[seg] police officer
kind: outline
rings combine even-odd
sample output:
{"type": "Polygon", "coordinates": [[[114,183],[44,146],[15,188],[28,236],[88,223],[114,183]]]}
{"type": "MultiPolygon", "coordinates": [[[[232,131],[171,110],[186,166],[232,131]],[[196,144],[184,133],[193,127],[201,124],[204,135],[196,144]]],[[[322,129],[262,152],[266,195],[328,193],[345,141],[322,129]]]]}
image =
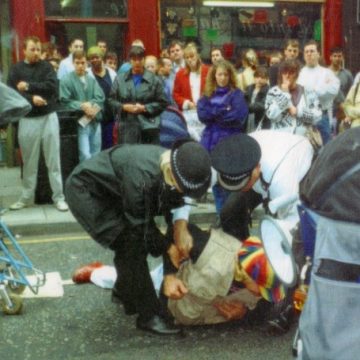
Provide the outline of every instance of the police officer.
{"type": "MultiPolygon", "coordinates": [[[[299,220],[295,201],[286,206],[275,210],[271,205],[282,199],[295,199],[298,195],[300,182],[306,174],[311,165],[313,157],[313,149],[309,141],[305,137],[279,131],[268,130],[256,131],[250,135],[241,134],[229,137],[218,143],[211,154],[212,165],[217,172],[217,179],[220,185],[226,189],[232,191],[224,205],[220,217],[221,225],[224,231],[236,237],[242,241],[249,237],[249,225],[251,221],[251,212],[262,202],[267,211],[278,218],[287,221],[290,228],[294,228],[299,220]]],[[[292,307],[287,305],[291,304],[289,295],[275,320],[270,322],[270,326],[281,332],[287,331],[292,313],[292,307]]]]}
{"type": "Polygon", "coordinates": [[[87,232],[98,242],[115,253],[114,262],[118,275],[112,294],[113,300],[122,303],[126,314],[138,314],[137,327],[144,330],[163,335],[179,333],[179,329],[173,327],[162,318],[160,306],[150,275],[146,259],[149,252],[157,256],[165,252],[173,239],[180,249],[193,241],[187,229],[187,218],[181,213],[187,213],[184,203],[184,196],[195,198],[201,197],[209,187],[211,175],[209,157],[206,151],[200,144],[187,140],[175,142],[170,151],[155,145],[123,145],[104,151],[79,165],[73,172],[66,183],[66,194],[72,213],[87,232]],[[155,215],[164,215],[168,225],[168,232],[165,237],[155,225],[154,219],[155,215]]]}

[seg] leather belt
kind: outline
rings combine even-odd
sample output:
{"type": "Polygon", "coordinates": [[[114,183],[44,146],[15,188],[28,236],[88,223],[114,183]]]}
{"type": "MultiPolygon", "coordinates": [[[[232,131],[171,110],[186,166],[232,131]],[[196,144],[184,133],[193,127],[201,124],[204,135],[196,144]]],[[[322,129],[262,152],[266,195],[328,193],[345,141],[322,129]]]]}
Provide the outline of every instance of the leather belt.
{"type": "Polygon", "coordinates": [[[321,277],[333,280],[360,283],[360,265],[354,264],[350,264],[328,259],[322,259],[319,268],[315,274],[321,277]]]}

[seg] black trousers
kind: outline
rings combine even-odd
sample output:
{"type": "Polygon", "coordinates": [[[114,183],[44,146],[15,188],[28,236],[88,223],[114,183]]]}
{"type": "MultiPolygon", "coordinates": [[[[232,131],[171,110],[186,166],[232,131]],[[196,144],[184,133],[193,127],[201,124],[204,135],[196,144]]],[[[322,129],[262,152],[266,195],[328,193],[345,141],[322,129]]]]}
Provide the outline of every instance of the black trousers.
{"type": "Polygon", "coordinates": [[[251,223],[251,213],[263,200],[262,196],[251,189],[249,192],[232,192],[228,197],[220,213],[220,220],[223,230],[227,233],[243,241],[248,238],[250,234],[249,230],[249,226],[251,223]]]}
{"type": "Polygon", "coordinates": [[[118,144],[147,144],[160,145],[160,129],[142,130],[138,122],[119,122],[118,139],[118,144]]]}
{"type": "Polygon", "coordinates": [[[115,242],[112,247],[115,253],[114,259],[114,263],[118,276],[114,287],[119,297],[122,302],[127,313],[138,313],[141,320],[146,321],[156,314],[160,314],[160,303],[156,294],[149,270],[147,260],[148,251],[144,239],[144,232],[133,229],[124,232],[115,242]]]}

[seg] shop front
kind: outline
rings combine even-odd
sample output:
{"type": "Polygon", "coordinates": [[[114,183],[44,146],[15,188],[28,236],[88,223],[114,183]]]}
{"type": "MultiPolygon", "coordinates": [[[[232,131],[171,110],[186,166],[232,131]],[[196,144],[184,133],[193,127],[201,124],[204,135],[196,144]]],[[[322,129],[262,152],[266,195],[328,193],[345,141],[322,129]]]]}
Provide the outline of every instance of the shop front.
{"type": "Polygon", "coordinates": [[[342,26],[342,0],[289,0],[241,1],[231,0],[225,1],[203,0],[48,0],[7,0],[0,3],[9,6],[13,40],[13,62],[22,57],[21,45],[23,38],[28,35],[37,35],[44,41],[50,41],[58,45],[62,54],[66,55],[68,41],[74,37],[80,37],[84,39],[87,46],[91,46],[99,38],[106,40],[110,48],[118,54],[120,61],[125,59],[131,41],[138,38],[143,40],[149,54],[159,55],[160,49],[167,46],[172,39],[180,39],[184,41],[195,41],[200,46],[203,58],[208,59],[210,47],[221,46],[229,58],[234,59],[242,49],[252,47],[260,53],[281,49],[286,39],[297,38],[302,46],[308,39],[313,38],[321,42],[326,59],[331,47],[343,45],[342,26]]]}
{"type": "Polygon", "coordinates": [[[203,58],[208,59],[210,50],[213,46],[222,48],[227,58],[235,60],[244,48],[254,48],[260,57],[265,58],[268,53],[275,50],[282,50],[285,40],[290,39],[297,39],[301,46],[310,39],[314,39],[320,42],[327,58],[329,49],[334,46],[342,45],[341,28],[341,1],[336,0],[288,1],[241,1],[189,0],[164,0],[160,2],[161,22],[161,46],[166,47],[172,39],[179,38],[186,42],[193,41],[199,45],[203,58]],[[337,26],[339,31],[330,33],[326,29],[333,29],[337,26]]]}
{"type": "Polygon", "coordinates": [[[100,38],[107,42],[109,49],[117,53],[121,61],[125,59],[129,43],[134,39],[139,38],[143,39],[149,52],[155,54],[159,53],[158,4],[158,0],[37,0],[10,0],[10,16],[12,29],[13,61],[17,61],[22,58],[21,43],[26,36],[35,35],[45,42],[49,41],[57,45],[62,55],[67,56],[68,42],[75,37],[83,38],[87,47],[94,45],[100,38]]]}

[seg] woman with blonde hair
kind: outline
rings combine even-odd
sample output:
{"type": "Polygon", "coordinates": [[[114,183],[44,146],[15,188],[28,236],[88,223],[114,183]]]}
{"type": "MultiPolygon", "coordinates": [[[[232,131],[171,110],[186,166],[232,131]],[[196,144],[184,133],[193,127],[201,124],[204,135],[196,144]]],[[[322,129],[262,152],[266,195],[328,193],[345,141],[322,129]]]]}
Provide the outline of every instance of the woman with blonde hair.
{"type": "Polygon", "coordinates": [[[208,66],[203,64],[197,49],[194,43],[189,43],[184,49],[185,68],[180,69],[176,74],[173,91],[173,97],[180,110],[182,110],[188,125],[188,129],[190,134],[195,140],[199,141],[203,127],[201,123],[198,121],[196,111],[197,103],[204,90],[206,78],[209,68],[208,66]]]}
{"type": "Polygon", "coordinates": [[[248,49],[243,53],[242,58],[242,65],[243,69],[241,73],[239,74],[238,75],[239,87],[243,92],[250,85],[254,84],[254,73],[258,65],[258,58],[256,52],[252,49],[248,49]]]}
{"type": "MultiPolygon", "coordinates": [[[[240,133],[245,131],[245,126],[248,113],[248,107],[243,93],[238,87],[237,78],[235,69],[231,63],[225,60],[221,60],[211,67],[207,76],[204,94],[198,101],[197,111],[199,119],[205,126],[201,138],[201,144],[210,152],[220,140],[231,135],[240,133]]],[[[213,189],[217,211],[220,212],[223,203],[227,197],[216,184],[213,189]]]]}

